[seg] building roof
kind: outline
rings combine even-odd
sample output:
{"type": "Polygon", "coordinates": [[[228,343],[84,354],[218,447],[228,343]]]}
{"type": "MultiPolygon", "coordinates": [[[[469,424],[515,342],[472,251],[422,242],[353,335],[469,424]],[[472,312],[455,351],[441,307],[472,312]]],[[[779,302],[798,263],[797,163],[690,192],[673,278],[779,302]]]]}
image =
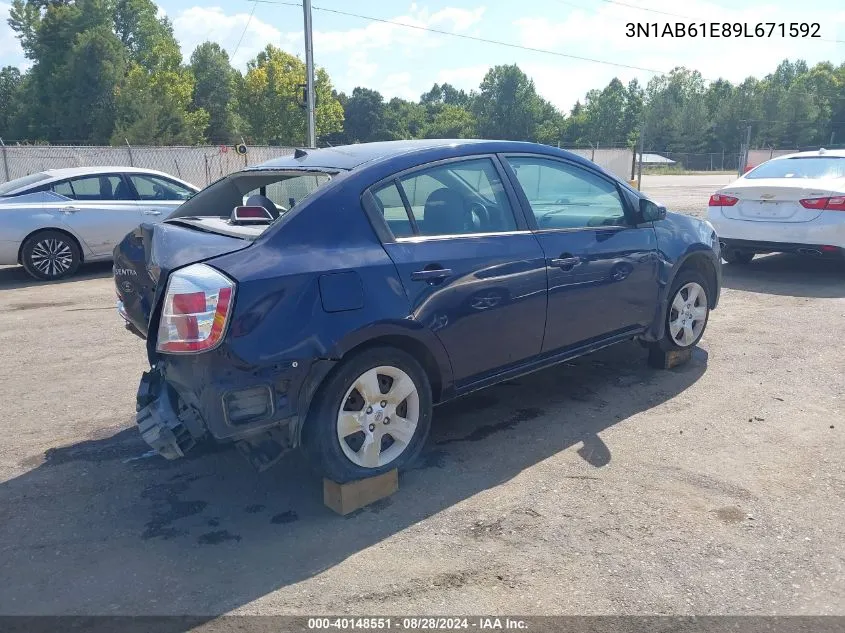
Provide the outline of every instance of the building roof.
{"type": "Polygon", "coordinates": [[[652,153],[642,153],[642,162],[645,164],[673,164],[677,162],[661,155],[652,153]]]}

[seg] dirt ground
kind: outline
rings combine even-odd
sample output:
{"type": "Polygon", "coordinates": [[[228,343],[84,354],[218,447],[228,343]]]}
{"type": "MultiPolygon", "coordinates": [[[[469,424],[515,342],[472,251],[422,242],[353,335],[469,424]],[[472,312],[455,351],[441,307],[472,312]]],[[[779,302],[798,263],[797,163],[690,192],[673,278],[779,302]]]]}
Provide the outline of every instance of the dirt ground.
{"type": "MultiPolygon", "coordinates": [[[[146,362],[142,342],[123,330],[116,312],[109,264],[85,267],[82,275],[50,286],[31,282],[18,267],[0,269],[0,540],[0,614],[220,614],[226,612],[273,614],[845,614],[845,446],[843,333],[845,329],[845,266],[778,255],[758,258],[747,269],[726,267],[722,300],[691,363],[670,371],[649,370],[641,347],[627,344],[475,394],[436,410],[431,440],[416,468],[403,475],[397,495],[344,519],[321,506],[321,484],[296,456],[259,475],[233,450],[221,450],[174,462],[144,457],[145,448],[133,426],[135,389],[146,362]]],[[[647,176],[644,187],[672,208],[701,215],[709,194],[730,176],[647,176]]]]}

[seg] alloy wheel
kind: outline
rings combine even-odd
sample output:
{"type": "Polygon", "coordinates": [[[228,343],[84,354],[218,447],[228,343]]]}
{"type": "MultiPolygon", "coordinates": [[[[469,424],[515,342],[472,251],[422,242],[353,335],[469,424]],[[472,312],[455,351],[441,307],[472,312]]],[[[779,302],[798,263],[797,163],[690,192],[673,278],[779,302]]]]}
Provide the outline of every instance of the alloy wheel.
{"type": "Polygon", "coordinates": [[[702,286],[695,282],[689,282],[680,288],[673,300],[671,305],[668,323],[671,337],[675,344],[680,347],[689,347],[699,338],[706,324],[708,312],[708,304],[706,292],[702,286]]]}
{"type": "Polygon", "coordinates": [[[73,252],[71,246],[66,242],[60,239],[54,238],[47,238],[36,243],[31,252],[30,259],[33,267],[39,272],[48,277],[57,277],[67,272],[70,268],[73,262],[73,252]]]}

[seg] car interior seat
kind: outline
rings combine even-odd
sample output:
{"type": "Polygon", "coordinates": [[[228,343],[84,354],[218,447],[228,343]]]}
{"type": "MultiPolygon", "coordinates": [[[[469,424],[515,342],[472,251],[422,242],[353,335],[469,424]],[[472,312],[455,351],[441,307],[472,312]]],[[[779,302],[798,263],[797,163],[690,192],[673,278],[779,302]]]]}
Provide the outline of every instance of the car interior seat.
{"type": "Polygon", "coordinates": [[[425,235],[449,235],[466,233],[471,217],[466,209],[462,195],[456,191],[444,187],[430,193],[425,201],[421,231],[425,235]]]}

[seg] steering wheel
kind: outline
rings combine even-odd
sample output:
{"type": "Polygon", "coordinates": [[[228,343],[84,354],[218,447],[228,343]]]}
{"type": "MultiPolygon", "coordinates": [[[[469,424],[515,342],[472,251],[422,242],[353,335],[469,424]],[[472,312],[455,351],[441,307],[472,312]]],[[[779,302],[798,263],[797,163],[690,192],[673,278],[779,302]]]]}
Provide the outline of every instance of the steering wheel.
{"type": "Polygon", "coordinates": [[[467,209],[467,213],[469,220],[474,227],[481,229],[489,228],[490,216],[488,209],[482,204],[478,202],[469,202],[467,209]],[[476,226],[476,217],[479,223],[476,226]]]}

